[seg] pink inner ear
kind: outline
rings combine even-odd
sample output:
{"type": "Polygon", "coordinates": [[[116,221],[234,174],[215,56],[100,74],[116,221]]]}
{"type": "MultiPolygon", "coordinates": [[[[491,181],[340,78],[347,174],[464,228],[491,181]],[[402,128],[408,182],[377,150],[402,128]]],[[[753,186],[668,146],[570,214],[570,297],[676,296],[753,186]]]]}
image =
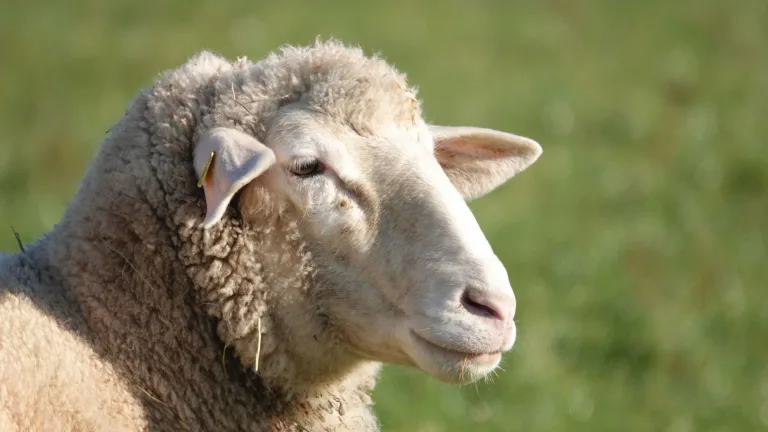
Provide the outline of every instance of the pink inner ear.
{"type": "Polygon", "coordinates": [[[476,140],[469,138],[454,138],[436,143],[436,157],[443,163],[457,162],[464,163],[471,161],[486,161],[502,159],[525,155],[525,148],[512,147],[490,144],[484,141],[476,140]]]}
{"type": "Polygon", "coordinates": [[[212,201],[213,195],[215,192],[215,185],[214,178],[212,172],[214,167],[210,167],[209,171],[203,181],[203,186],[206,196],[206,201],[212,201]]]}
{"type": "Polygon", "coordinates": [[[214,179],[214,175],[213,171],[214,167],[213,164],[209,169],[207,174],[203,180],[203,189],[204,189],[207,206],[209,213],[216,207],[218,206],[221,199],[221,194],[217,191],[216,184],[217,183],[214,179]]]}
{"type": "Polygon", "coordinates": [[[208,131],[200,140],[195,149],[195,167],[198,172],[205,169],[206,164],[210,161],[207,172],[203,173],[201,184],[204,188],[208,211],[202,227],[207,229],[221,219],[230,201],[236,192],[265,171],[275,162],[275,156],[273,152],[253,137],[239,130],[220,127],[208,131]],[[213,152],[213,159],[207,159],[213,152]]]}
{"type": "Polygon", "coordinates": [[[226,170],[222,170],[218,163],[213,162],[203,180],[203,185],[207,206],[207,216],[218,219],[223,213],[229,203],[229,199],[233,191],[233,179],[228,177],[226,170]]]}
{"type": "Polygon", "coordinates": [[[456,127],[429,125],[435,144],[435,157],[449,178],[465,199],[473,199],[487,193],[526,168],[536,160],[541,153],[539,144],[528,138],[495,130],[473,127],[456,127]]]}
{"type": "Polygon", "coordinates": [[[438,159],[442,162],[448,162],[454,160],[470,159],[475,160],[484,160],[504,158],[505,156],[509,156],[509,151],[492,145],[483,145],[469,139],[461,138],[448,139],[436,143],[435,151],[438,159]]]}

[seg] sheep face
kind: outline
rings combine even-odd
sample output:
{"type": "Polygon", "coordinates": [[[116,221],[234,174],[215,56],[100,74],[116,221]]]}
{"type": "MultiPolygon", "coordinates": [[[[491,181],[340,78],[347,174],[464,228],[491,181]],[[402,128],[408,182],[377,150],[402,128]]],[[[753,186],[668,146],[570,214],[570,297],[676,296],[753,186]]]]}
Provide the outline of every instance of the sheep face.
{"type": "Polygon", "coordinates": [[[504,267],[495,255],[465,201],[485,193],[536,160],[541,148],[533,141],[500,132],[474,128],[444,128],[418,122],[413,129],[385,127],[365,137],[299,105],[285,107],[269,128],[267,143],[277,157],[275,165],[266,176],[266,186],[285,200],[298,216],[302,233],[310,244],[321,274],[317,295],[328,315],[337,323],[353,351],[363,357],[386,362],[416,366],[436,378],[450,382],[471,382],[495,370],[503,353],[511,348],[517,335],[514,320],[516,302],[504,267]]]}
{"type": "MultiPolygon", "coordinates": [[[[224,165],[217,172],[236,172],[236,178],[223,181],[218,189],[223,197],[229,185],[259,176],[251,185],[294,214],[302,237],[310,248],[317,271],[312,299],[333,324],[350,351],[361,358],[416,367],[445,382],[468,383],[487,375],[498,366],[503,352],[510,350],[516,338],[515,315],[516,303],[506,270],[489,244],[465,201],[485,194],[534,162],[542,151],[536,142],[515,135],[481,128],[430,126],[419,120],[410,128],[383,126],[364,136],[324,115],[298,104],[283,106],[268,126],[264,145],[240,136],[230,140],[246,142],[235,146],[231,164],[249,167],[238,171],[224,165]],[[251,160],[250,164],[238,161],[240,157],[251,160]]],[[[209,223],[215,223],[217,197],[215,185],[205,190],[209,200],[209,223]]],[[[195,162],[200,174],[203,158],[195,162]]]]}

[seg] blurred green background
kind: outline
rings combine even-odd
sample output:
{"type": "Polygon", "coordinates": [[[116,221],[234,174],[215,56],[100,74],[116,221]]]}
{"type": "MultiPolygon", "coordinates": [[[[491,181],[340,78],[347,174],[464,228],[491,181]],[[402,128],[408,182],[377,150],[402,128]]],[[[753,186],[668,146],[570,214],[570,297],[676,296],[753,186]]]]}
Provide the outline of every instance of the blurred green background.
{"type": "Polygon", "coordinates": [[[560,0],[529,2],[467,0],[366,2],[356,1],[320,2],[68,0],[0,0],[0,250],[17,251],[10,225],[28,242],[55,225],[106,130],[121,116],[128,101],[163,69],[174,67],[200,49],[257,59],[284,43],[310,43],[316,35],[333,36],[382,54],[419,86],[430,122],[487,126],[531,136],[544,145],[544,156],[530,169],[472,206],[495,249],[507,266],[518,300],[519,341],[493,382],[461,387],[444,386],[413,370],[387,367],[374,396],[384,431],[768,431],[768,1],[661,0],[576,2],[560,0]]]}

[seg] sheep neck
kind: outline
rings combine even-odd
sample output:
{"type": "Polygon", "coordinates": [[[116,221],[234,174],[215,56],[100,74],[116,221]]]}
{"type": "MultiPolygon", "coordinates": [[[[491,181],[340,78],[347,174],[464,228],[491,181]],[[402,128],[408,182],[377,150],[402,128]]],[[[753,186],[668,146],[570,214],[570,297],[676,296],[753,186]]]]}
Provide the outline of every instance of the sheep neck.
{"type": "Polygon", "coordinates": [[[109,151],[100,152],[64,216],[49,237],[46,262],[79,309],[85,324],[79,331],[95,350],[129,382],[153,425],[204,430],[263,430],[266,426],[280,430],[333,430],[344,424],[355,430],[375,430],[369,393],[375,381],[379,365],[355,361],[337,344],[332,331],[317,339],[311,330],[326,324],[314,320],[317,314],[306,301],[314,276],[311,260],[290,224],[281,226],[279,212],[259,225],[243,223],[232,208],[218,227],[206,232],[196,227],[202,217],[200,196],[187,186],[194,178],[174,183],[175,171],[161,173],[153,168],[165,164],[183,165],[176,155],[161,154],[152,145],[135,145],[138,139],[117,127],[113,133],[119,138],[108,143],[109,151]],[[259,373],[253,372],[257,349],[259,317],[262,329],[259,373]],[[292,264],[289,272],[277,265],[292,264]]]}

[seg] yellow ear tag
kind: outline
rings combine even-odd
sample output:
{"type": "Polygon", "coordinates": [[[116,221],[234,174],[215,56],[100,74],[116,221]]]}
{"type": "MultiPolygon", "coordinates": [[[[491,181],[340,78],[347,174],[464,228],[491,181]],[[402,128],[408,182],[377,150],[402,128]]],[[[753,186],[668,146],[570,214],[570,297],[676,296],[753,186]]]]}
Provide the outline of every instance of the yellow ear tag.
{"type": "Polygon", "coordinates": [[[215,152],[211,152],[210,156],[205,166],[198,182],[197,185],[198,188],[202,188],[203,185],[214,157],[215,152]]]}

